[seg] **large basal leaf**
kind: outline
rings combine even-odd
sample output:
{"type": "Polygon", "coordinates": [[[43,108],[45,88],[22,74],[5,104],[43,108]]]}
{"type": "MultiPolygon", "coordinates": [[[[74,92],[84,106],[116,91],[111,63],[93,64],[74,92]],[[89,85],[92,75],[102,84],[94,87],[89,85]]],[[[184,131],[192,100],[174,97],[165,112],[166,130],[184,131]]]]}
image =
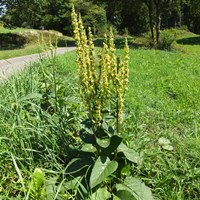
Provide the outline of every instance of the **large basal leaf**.
{"type": "Polygon", "coordinates": [[[100,156],[96,161],[92,170],[90,178],[90,187],[93,188],[102,182],[106,180],[106,178],[116,171],[117,167],[118,167],[118,163],[115,161],[110,161],[109,157],[100,156]]]}
{"type": "Polygon", "coordinates": [[[95,143],[95,139],[93,130],[93,126],[92,122],[88,119],[84,120],[81,124],[82,124],[82,127],[79,133],[80,137],[84,143],[93,144],[95,143]]]}
{"type": "Polygon", "coordinates": [[[95,193],[93,193],[89,199],[90,200],[106,200],[111,198],[111,196],[110,191],[109,193],[106,187],[103,188],[99,188],[95,193]]]}
{"type": "Polygon", "coordinates": [[[57,187],[57,182],[59,177],[55,176],[56,177],[52,177],[47,180],[46,181],[45,187],[47,195],[46,200],[50,200],[55,198],[54,197],[56,194],[57,189],[58,185],[57,187]]]}
{"type": "Polygon", "coordinates": [[[109,156],[116,151],[118,147],[121,143],[122,142],[122,138],[116,135],[112,136],[110,139],[110,143],[108,147],[103,149],[102,150],[101,155],[104,156],[109,156]]]}
{"type": "Polygon", "coordinates": [[[80,185],[83,178],[82,176],[78,176],[80,177],[73,178],[73,179],[66,182],[65,180],[65,183],[63,185],[66,189],[67,190],[76,190],[74,189],[78,188],[79,184],[80,185]]]}
{"type": "Polygon", "coordinates": [[[95,138],[93,132],[92,134],[92,130],[88,129],[87,130],[83,129],[81,129],[79,133],[80,137],[84,143],[93,144],[95,143],[95,138]]]}
{"type": "Polygon", "coordinates": [[[123,153],[126,158],[130,161],[139,165],[141,165],[142,160],[141,159],[139,155],[139,153],[138,153],[134,150],[127,147],[125,144],[121,143],[118,149],[118,151],[123,153]]]}
{"type": "Polygon", "coordinates": [[[96,141],[99,146],[103,148],[107,148],[110,144],[111,139],[109,138],[102,139],[98,138],[96,138],[96,141]]]}
{"type": "Polygon", "coordinates": [[[96,151],[96,148],[91,144],[84,144],[81,149],[82,151],[87,152],[92,152],[92,153],[96,151]]]}
{"type": "Polygon", "coordinates": [[[143,183],[140,180],[133,177],[127,177],[124,182],[124,184],[117,184],[116,187],[117,192],[116,194],[120,199],[121,200],[129,200],[127,199],[136,200],[153,200],[153,196],[151,190],[143,183]]]}

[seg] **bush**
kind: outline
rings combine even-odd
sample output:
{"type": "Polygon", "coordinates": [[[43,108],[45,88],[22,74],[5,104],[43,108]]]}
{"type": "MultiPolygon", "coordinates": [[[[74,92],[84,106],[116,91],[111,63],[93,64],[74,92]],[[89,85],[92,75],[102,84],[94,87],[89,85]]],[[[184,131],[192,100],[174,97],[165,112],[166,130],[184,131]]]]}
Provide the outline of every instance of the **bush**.
{"type": "Polygon", "coordinates": [[[0,45],[1,49],[6,49],[19,48],[24,46],[26,42],[26,38],[17,34],[9,33],[1,33],[0,36],[0,45]]]}
{"type": "Polygon", "coordinates": [[[163,30],[161,33],[160,37],[160,41],[157,46],[157,48],[163,50],[167,50],[171,51],[173,49],[173,45],[171,45],[175,42],[176,38],[176,35],[174,31],[170,29],[165,29],[167,30],[163,30]]]}

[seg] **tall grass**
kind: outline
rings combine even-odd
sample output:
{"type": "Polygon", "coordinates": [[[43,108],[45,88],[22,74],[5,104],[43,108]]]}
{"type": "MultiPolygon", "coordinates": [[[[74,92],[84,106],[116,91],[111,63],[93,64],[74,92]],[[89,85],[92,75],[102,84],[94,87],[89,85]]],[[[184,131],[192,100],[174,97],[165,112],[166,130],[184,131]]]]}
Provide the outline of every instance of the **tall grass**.
{"type": "MultiPolygon", "coordinates": [[[[0,183],[3,190],[5,186],[5,191],[6,195],[12,195],[16,196],[18,194],[12,194],[14,189],[17,185],[18,179],[17,175],[14,171],[14,166],[12,163],[11,154],[15,158],[16,162],[25,174],[29,171],[31,172],[36,166],[40,166],[49,169],[60,171],[60,164],[65,162],[67,154],[67,148],[70,142],[67,138],[71,134],[73,138],[72,130],[76,128],[79,121],[76,117],[80,111],[80,104],[76,98],[76,77],[73,73],[75,65],[74,53],[69,53],[67,57],[63,57],[57,60],[57,66],[59,66],[59,71],[57,75],[57,81],[59,84],[58,95],[64,97],[59,99],[61,104],[59,112],[54,114],[45,109],[45,105],[53,104],[54,98],[52,80],[52,67],[51,62],[47,60],[44,67],[42,63],[36,63],[31,66],[22,74],[18,74],[10,79],[9,81],[4,83],[1,87],[0,114],[1,112],[0,123],[0,135],[1,147],[0,152],[1,162],[0,183]],[[48,76],[49,80],[44,80],[44,74],[48,76]],[[65,81],[61,79],[61,76],[65,77],[65,81]],[[48,99],[44,98],[48,95],[48,99]]],[[[19,187],[16,193],[21,193],[19,187]]]]}

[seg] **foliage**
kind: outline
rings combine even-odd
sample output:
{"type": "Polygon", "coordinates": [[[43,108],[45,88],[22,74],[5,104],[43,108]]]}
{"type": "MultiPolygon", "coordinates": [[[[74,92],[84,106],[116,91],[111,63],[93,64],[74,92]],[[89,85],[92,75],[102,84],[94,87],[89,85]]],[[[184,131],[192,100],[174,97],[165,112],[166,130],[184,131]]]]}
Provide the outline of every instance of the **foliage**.
{"type": "MultiPolygon", "coordinates": [[[[117,32],[123,33],[124,28],[128,28],[129,34],[140,34],[151,30],[152,35],[154,27],[161,30],[167,28],[176,28],[185,25],[192,31],[199,33],[199,0],[148,0],[122,0],[118,1],[114,0],[66,0],[57,0],[56,2],[52,0],[47,1],[39,0],[28,1],[22,0],[15,1],[13,0],[1,0],[0,3],[1,20],[5,23],[5,25],[11,29],[15,27],[39,28],[54,29],[66,34],[71,35],[73,34],[70,18],[71,4],[73,3],[82,16],[85,27],[91,27],[95,36],[104,33],[107,25],[111,25],[116,28],[117,32]]],[[[157,29],[157,37],[159,33],[157,29]]]]}
{"type": "Polygon", "coordinates": [[[37,167],[34,171],[33,176],[32,174],[32,179],[29,190],[30,190],[30,199],[39,200],[47,199],[44,197],[46,196],[45,191],[46,193],[45,188],[45,177],[43,172],[38,168],[37,167]]]}
{"type": "Polygon", "coordinates": [[[173,49],[173,46],[172,46],[176,39],[176,34],[172,31],[174,30],[165,30],[161,32],[160,41],[158,44],[158,49],[166,50],[170,50],[169,51],[173,49]]]}
{"type": "Polygon", "coordinates": [[[76,0],[72,0],[70,1],[74,6],[78,13],[80,13],[83,21],[83,23],[86,28],[91,27],[91,28],[92,31],[95,37],[98,33],[98,35],[104,32],[105,34],[106,25],[107,23],[106,12],[103,5],[97,4],[94,3],[94,1],[76,0]]]}

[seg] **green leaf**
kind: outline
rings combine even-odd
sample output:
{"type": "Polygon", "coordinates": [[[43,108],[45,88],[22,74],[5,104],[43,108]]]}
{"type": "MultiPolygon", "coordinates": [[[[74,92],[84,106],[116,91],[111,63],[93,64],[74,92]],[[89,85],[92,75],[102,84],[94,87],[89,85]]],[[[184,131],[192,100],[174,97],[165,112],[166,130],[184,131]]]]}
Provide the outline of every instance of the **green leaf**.
{"type": "Polygon", "coordinates": [[[38,191],[39,190],[44,186],[45,179],[44,174],[39,168],[36,168],[34,171],[33,176],[32,174],[32,178],[34,189],[34,190],[38,191]]]}
{"type": "Polygon", "coordinates": [[[65,173],[68,174],[73,174],[79,172],[83,169],[93,164],[93,162],[92,158],[87,158],[88,157],[84,158],[75,158],[70,161],[66,167],[66,169],[65,173]]]}
{"type": "Polygon", "coordinates": [[[89,152],[95,152],[96,150],[96,148],[91,144],[84,144],[81,149],[82,151],[89,152]]]}
{"type": "Polygon", "coordinates": [[[96,160],[96,161],[92,170],[90,178],[90,187],[93,188],[102,182],[106,180],[106,178],[116,171],[117,167],[118,167],[118,163],[115,161],[110,161],[109,157],[101,156],[96,160]]]}
{"type": "Polygon", "coordinates": [[[130,199],[132,200],[136,200],[135,195],[133,195],[131,191],[128,190],[130,189],[125,186],[121,184],[117,184],[116,186],[117,192],[117,194],[116,194],[120,200],[126,200],[130,199]]]}
{"type": "Polygon", "coordinates": [[[83,129],[81,129],[79,133],[80,137],[84,143],[93,144],[95,143],[95,138],[93,132],[92,134],[92,130],[88,129],[87,130],[83,129]]]}
{"type": "Polygon", "coordinates": [[[126,165],[122,168],[121,173],[121,175],[126,176],[129,174],[130,174],[130,165],[126,165]]]}
{"type": "Polygon", "coordinates": [[[141,165],[142,161],[142,159],[140,157],[139,153],[138,153],[134,150],[127,147],[125,144],[121,143],[119,147],[118,151],[123,153],[126,158],[130,161],[139,165],[141,165]]]}
{"type": "Polygon", "coordinates": [[[112,200],[120,200],[119,197],[115,196],[117,195],[112,194],[112,200]]]}
{"type": "Polygon", "coordinates": [[[166,150],[171,151],[173,150],[173,146],[171,145],[163,145],[162,148],[166,150]]]}
{"type": "Polygon", "coordinates": [[[64,183],[64,187],[68,190],[76,190],[74,189],[78,188],[79,184],[80,185],[83,178],[82,176],[78,176],[80,177],[73,178],[73,179],[68,181],[64,183]]]}
{"type": "Polygon", "coordinates": [[[33,99],[42,99],[42,94],[36,93],[31,93],[27,95],[20,98],[22,99],[19,100],[24,101],[25,101],[33,99]]]}
{"type": "Polygon", "coordinates": [[[93,130],[93,126],[92,122],[88,119],[84,120],[81,124],[82,124],[82,128],[79,133],[80,134],[80,138],[82,139],[84,143],[95,144],[96,140],[95,142],[95,138],[93,130]]]}
{"type": "Polygon", "coordinates": [[[164,145],[171,144],[170,140],[166,138],[162,137],[160,137],[158,141],[160,145],[164,145]]]}
{"type": "Polygon", "coordinates": [[[99,188],[96,192],[91,195],[90,200],[106,200],[111,198],[111,194],[108,192],[106,187],[102,188],[99,188]]]}
{"type": "Polygon", "coordinates": [[[103,120],[102,127],[103,129],[110,137],[114,135],[114,130],[111,126],[107,126],[109,125],[104,121],[103,120]]]}
{"type": "Polygon", "coordinates": [[[120,199],[121,200],[125,200],[129,199],[134,200],[153,200],[152,192],[151,192],[150,188],[148,188],[145,184],[141,182],[142,181],[133,177],[127,177],[124,182],[124,184],[117,184],[116,187],[117,192],[116,194],[120,199]]]}
{"type": "Polygon", "coordinates": [[[117,151],[118,146],[121,144],[122,140],[122,138],[116,135],[112,136],[110,139],[110,143],[108,147],[103,149],[102,150],[101,155],[104,156],[108,156],[115,152],[116,149],[117,151]]]}
{"type": "Polygon", "coordinates": [[[160,138],[159,138],[158,142],[163,149],[171,151],[173,150],[173,147],[169,139],[162,137],[160,138]]]}
{"type": "Polygon", "coordinates": [[[104,139],[96,138],[96,141],[99,146],[103,148],[107,148],[110,144],[111,139],[109,138],[104,139]]]}
{"type": "Polygon", "coordinates": [[[46,180],[44,174],[41,169],[37,168],[34,171],[33,175],[32,176],[32,180],[30,186],[30,197],[33,199],[39,199],[43,200],[46,199],[46,193],[45,188],[46,190],[46,184],[45,186],[46,180]]]}
{"type": "Polygon", "coordinates": [[[46,188],[45,186],[47,196],[46,199],[48,200],[53,199],[54,195],[55,196],[57,188],[57,184],[58,178],[59,177],[56,176],[52,177],[47,180],[46,181],[46,188]]]}

